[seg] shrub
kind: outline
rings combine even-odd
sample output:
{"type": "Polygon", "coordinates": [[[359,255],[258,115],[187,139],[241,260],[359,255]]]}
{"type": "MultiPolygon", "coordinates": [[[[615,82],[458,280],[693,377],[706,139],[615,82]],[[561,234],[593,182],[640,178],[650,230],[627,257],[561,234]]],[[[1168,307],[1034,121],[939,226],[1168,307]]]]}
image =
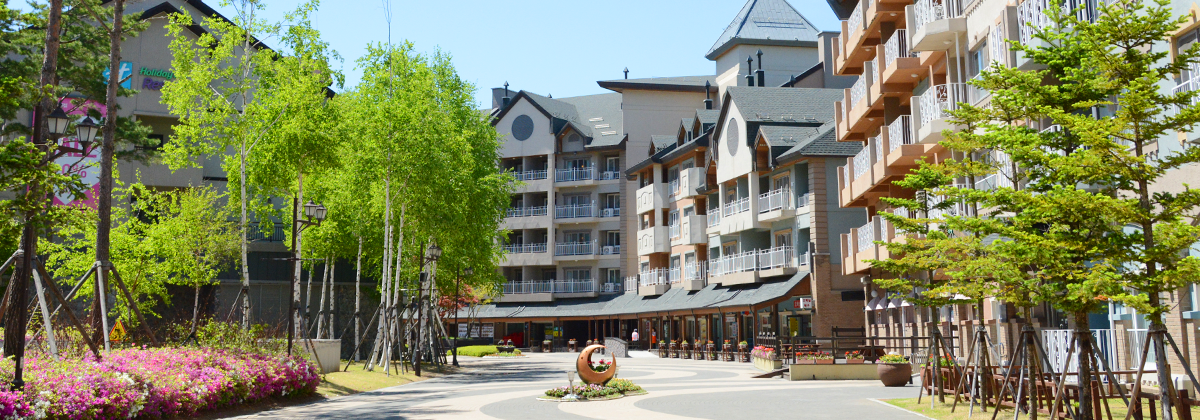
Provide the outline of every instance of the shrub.
{"type": "Polygon", "coordinates": [[[891,364],[895,364],[908,363],[907,357],[897,354],[888,354],[883,356],[878,359],[879,363],[891,364]]]}
{"type": "MultiPolygon", "coordinates": [[[[457,350],[459,356],[465,356],[480,357],[499,353],[497,346],[491,345],[479,345],[475,346],[469,346],[459,347],[457,350]]],[[[453,354],[453,349],[447,351],[447,355],[453,354]]],[[[519,353],[519,351],[514,351],[514,353],[519,353]]]]}
{"type": "Polygon", "coordinates": [[[635,384],[631,381],[626,379],[612,379],[605,385],[615,389],[619,392],[623,394],[631,392],[642,392],[643,390],[641,387],[635,384]]]}

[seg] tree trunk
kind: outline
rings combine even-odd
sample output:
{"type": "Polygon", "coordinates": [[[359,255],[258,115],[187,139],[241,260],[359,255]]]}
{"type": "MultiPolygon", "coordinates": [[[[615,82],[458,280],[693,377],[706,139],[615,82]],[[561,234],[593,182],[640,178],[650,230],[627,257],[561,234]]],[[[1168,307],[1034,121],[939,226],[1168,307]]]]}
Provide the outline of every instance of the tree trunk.
{"type": "Polygon", "coordinates": [[[1093,420],[1093,416],[1091,380],[1093,367],[1091,365],[1092,343],[1092,336],[1087,312],[1077,312],[1075,316],[1075,333],[1078,338],[1077,348],[1080,350],[1077,354],[1078,367],[1079,399],[1079,409],[1075,420],[1093,420]]]}
{"type": "MultiPolygon", "coordinates": [[[[301,215],[300,207],[303,202],[303,176],[301,172],[297,177],[298,183],[296,204],[293,210],[293,222],[296,227],[294,234],[296,244],[293,257],[295,260],[292,283],[293,301],[292,313],[293,331],[294,336],[297,340],[302,337],[302,319],[299,314],[300,306],[300,281],[302,273],[302,235],[299,223],[301,215]]],[[[245,210],[245,200],[243,196],[243,213],[245,210]]],[[[243,181],[243,191],[245,188],[243,181]]]]}
{"type": "MultiPolygon", "coordinates": [[[[326,293],[328,283],[329,269],[328,258],[326,258],[325,267],[320,285],[321,293],[317,310],[316,319],[317,317],[317,326],[315,334],[315,339],[321,339],[324,332],[325,323],[326,293]]],[[[311,272],[310,274],[310,292],[311,290],[311,272]]]]}
{"type": "Polygon", "coordinates": [[[194,288],[194,300],[193,313],[191,325],[191,330],[189,335],[193,335],[196,333],[198,326],[199,308],[201,288],[200,284],[196,284],[194,288]]]}
{"type": "MultiPolygon", "coordinates": [[[[355,280],[354,315],[353,314],[354,332],[354,342],[357,343],[361,342],[361,286],[360,281],[362,249],[362,237],[358,237],[358,250],[356,259],[355,280]]],[[[361,359],[361,349],[357,349],[352,356],[354,361],[357,362],[361,359]]]]}
{"type": "Polygon", "coordinates": [[[336,303],[336,295],[335,291],[336,281],[336,259],[330,258],[330,265],[329,298],[328,327],[329,325],[328,338],[333,339],[338,339],[341,337],[336,337],[335,325],[336,303]]]}
{"type": "Polygon", "coordinates": [[[376,325],[376,336],[372,351],[365,370],[372,371],[376,364],[382,364],[383,354],[386,350],[387,334],[391,320],[388,308],[389,276],[391,244],[390,238],[391,234],[390,218],[391,214],[390,175],[385,173],[384,183],[385,187],[384,196],[384,218],[383,222],[384,230],[383,238],[384,242],[383,257],[381,266],[381,308],[379,321],[376,325]]]}
{"type": "Polygon", "coordinates": [[[97,261],[107,265],[110,257],[111,208],[113,180],[113,159],[114,153],[118,87],[120,83],[121,37],[124,0],[116,0],[113,5],[113,19],[110,36],[109,75],[106,92],[105,115],[100,150],[101,156],[97,203],[97,213],[98,217],[95,248],[97,261]]]}

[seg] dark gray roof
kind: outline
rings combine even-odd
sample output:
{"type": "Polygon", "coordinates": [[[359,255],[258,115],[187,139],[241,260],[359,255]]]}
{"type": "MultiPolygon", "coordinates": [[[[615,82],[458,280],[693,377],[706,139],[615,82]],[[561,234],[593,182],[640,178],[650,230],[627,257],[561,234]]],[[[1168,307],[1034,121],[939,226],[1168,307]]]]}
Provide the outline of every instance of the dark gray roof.
{"type": "Polygon", "coordinates": [[[746,120],[750,122],[777,123],[824,123],[832,121],[834,117],[834,102],[844,99],[844,91],[840,89],[788,88],[752,87],[728,87],[726,91],[746,120]]]}
{"type": "Polygon", "coordinates": [[[801,45],[816,46],[820,31],[785,0],[749,0],[714,44],[705,57],[710,60],[714,60],[736,45],[740,44],[763,45],[801,45]]]}
{"type": "MultiPolygon", "coordinates": [[[[784,161],[805,156],[844,157],[855,156],[863,147],[860,142],[845,142],[837,141],[834,124],[826,124],[818,129],[816,134],[810,136],[778,156],[777,161],[784,161]]],[[[760,131],[767,137],[767,129],[786,128],[784,127],[763,127],[760,131]]],[[[785,131],[775,132],[775,136],[785,135],[785,131]]]]}
{"type": "Polygon", "coordinates": [[[618,93],[603,94],[563,98],[557,100],[574,106],[577,113],[577,119],[570,122],[574,125],[579,124],[589,130],[592,140],[587,147],[604,147],[618,145],[626,135],[623,129],[622,95],[618,93]]]}
{"type": "Polygon", "coordinates": [[[632,292],[614,295],[603,295],[594,299],[565,299],[554,302],[540,303],[487,304],[479,306],[475,316],[479,318],[541,318],[592,316],[606,316],[708,308],[738,307],[758,304],[785,296],[808,276],[809,272],[798,272],[790,278],[756,284],[728,287],[709,285],[701,290],[690,292],[676,287],[657,297],[644,297],[632,292]]]}
{"type": "Polygon", "coordinates": [[[655,153],[664,149],[676,143],[678,139],[676,135],[652,135],[651,138],[653,148],[655,153]]]}
{"type": "MultiPolygon", "coordinates": [[[[695,122],[695,118],[683,118],[681,122],[681,126],[682,126],[684,130],[686,130],[690,131],[695,122]]],[[[698,133],[693,133],[696,134],[700,134],[698,133]]]]}
{"type": "Polygon", "coordinates": [[[700,120],[701,124],[716,124],[719,118],[720,114],[720,110],[702,109],[698,109],[696,113],[696,118],[700,120]]]}
{"type": "Polygon", "coordinates": [[[706,84],[710,85],[709,90],[715,92],[718,88],[715,76],[701,75],[703,76],[685,76],[626,79],[605,80],[597,82],[601,87],[619,92],[625,89],[704,92],[706,84]]]}

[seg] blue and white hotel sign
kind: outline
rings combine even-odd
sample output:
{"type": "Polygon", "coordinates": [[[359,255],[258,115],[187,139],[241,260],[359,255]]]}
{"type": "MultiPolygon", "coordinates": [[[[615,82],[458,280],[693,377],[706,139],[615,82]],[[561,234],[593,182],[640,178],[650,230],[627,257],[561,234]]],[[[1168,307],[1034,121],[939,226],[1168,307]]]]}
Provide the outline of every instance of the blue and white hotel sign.
{"type": "MultiPolygon", "coordinates": [[[[119,78],[120,82],[119,85],[121,88],[132,89],[132,77],[133,71],[131,62],[122,61],[119,65],[119,78]]],[[[105,69],[103,73],[103,77],[106,84],[110,76],[110,69],[105,69]]]]}

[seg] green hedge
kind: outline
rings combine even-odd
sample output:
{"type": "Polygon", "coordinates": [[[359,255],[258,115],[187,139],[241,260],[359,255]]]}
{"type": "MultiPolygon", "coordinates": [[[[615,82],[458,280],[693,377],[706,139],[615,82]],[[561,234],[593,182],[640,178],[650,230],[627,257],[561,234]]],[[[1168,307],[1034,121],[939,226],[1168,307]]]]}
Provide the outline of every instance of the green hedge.
{"type": "MultiPolygon", "coordinates": [[[[478,346],[466,346],[458,348],[458,355],[463,356],[467,356],[480,357],[495,354],[499,352],[496,346],[492,345],[480,345],[478,346]]],[[[447,355],[451,355],[453,351],[447,351],[447,355]]]]}

